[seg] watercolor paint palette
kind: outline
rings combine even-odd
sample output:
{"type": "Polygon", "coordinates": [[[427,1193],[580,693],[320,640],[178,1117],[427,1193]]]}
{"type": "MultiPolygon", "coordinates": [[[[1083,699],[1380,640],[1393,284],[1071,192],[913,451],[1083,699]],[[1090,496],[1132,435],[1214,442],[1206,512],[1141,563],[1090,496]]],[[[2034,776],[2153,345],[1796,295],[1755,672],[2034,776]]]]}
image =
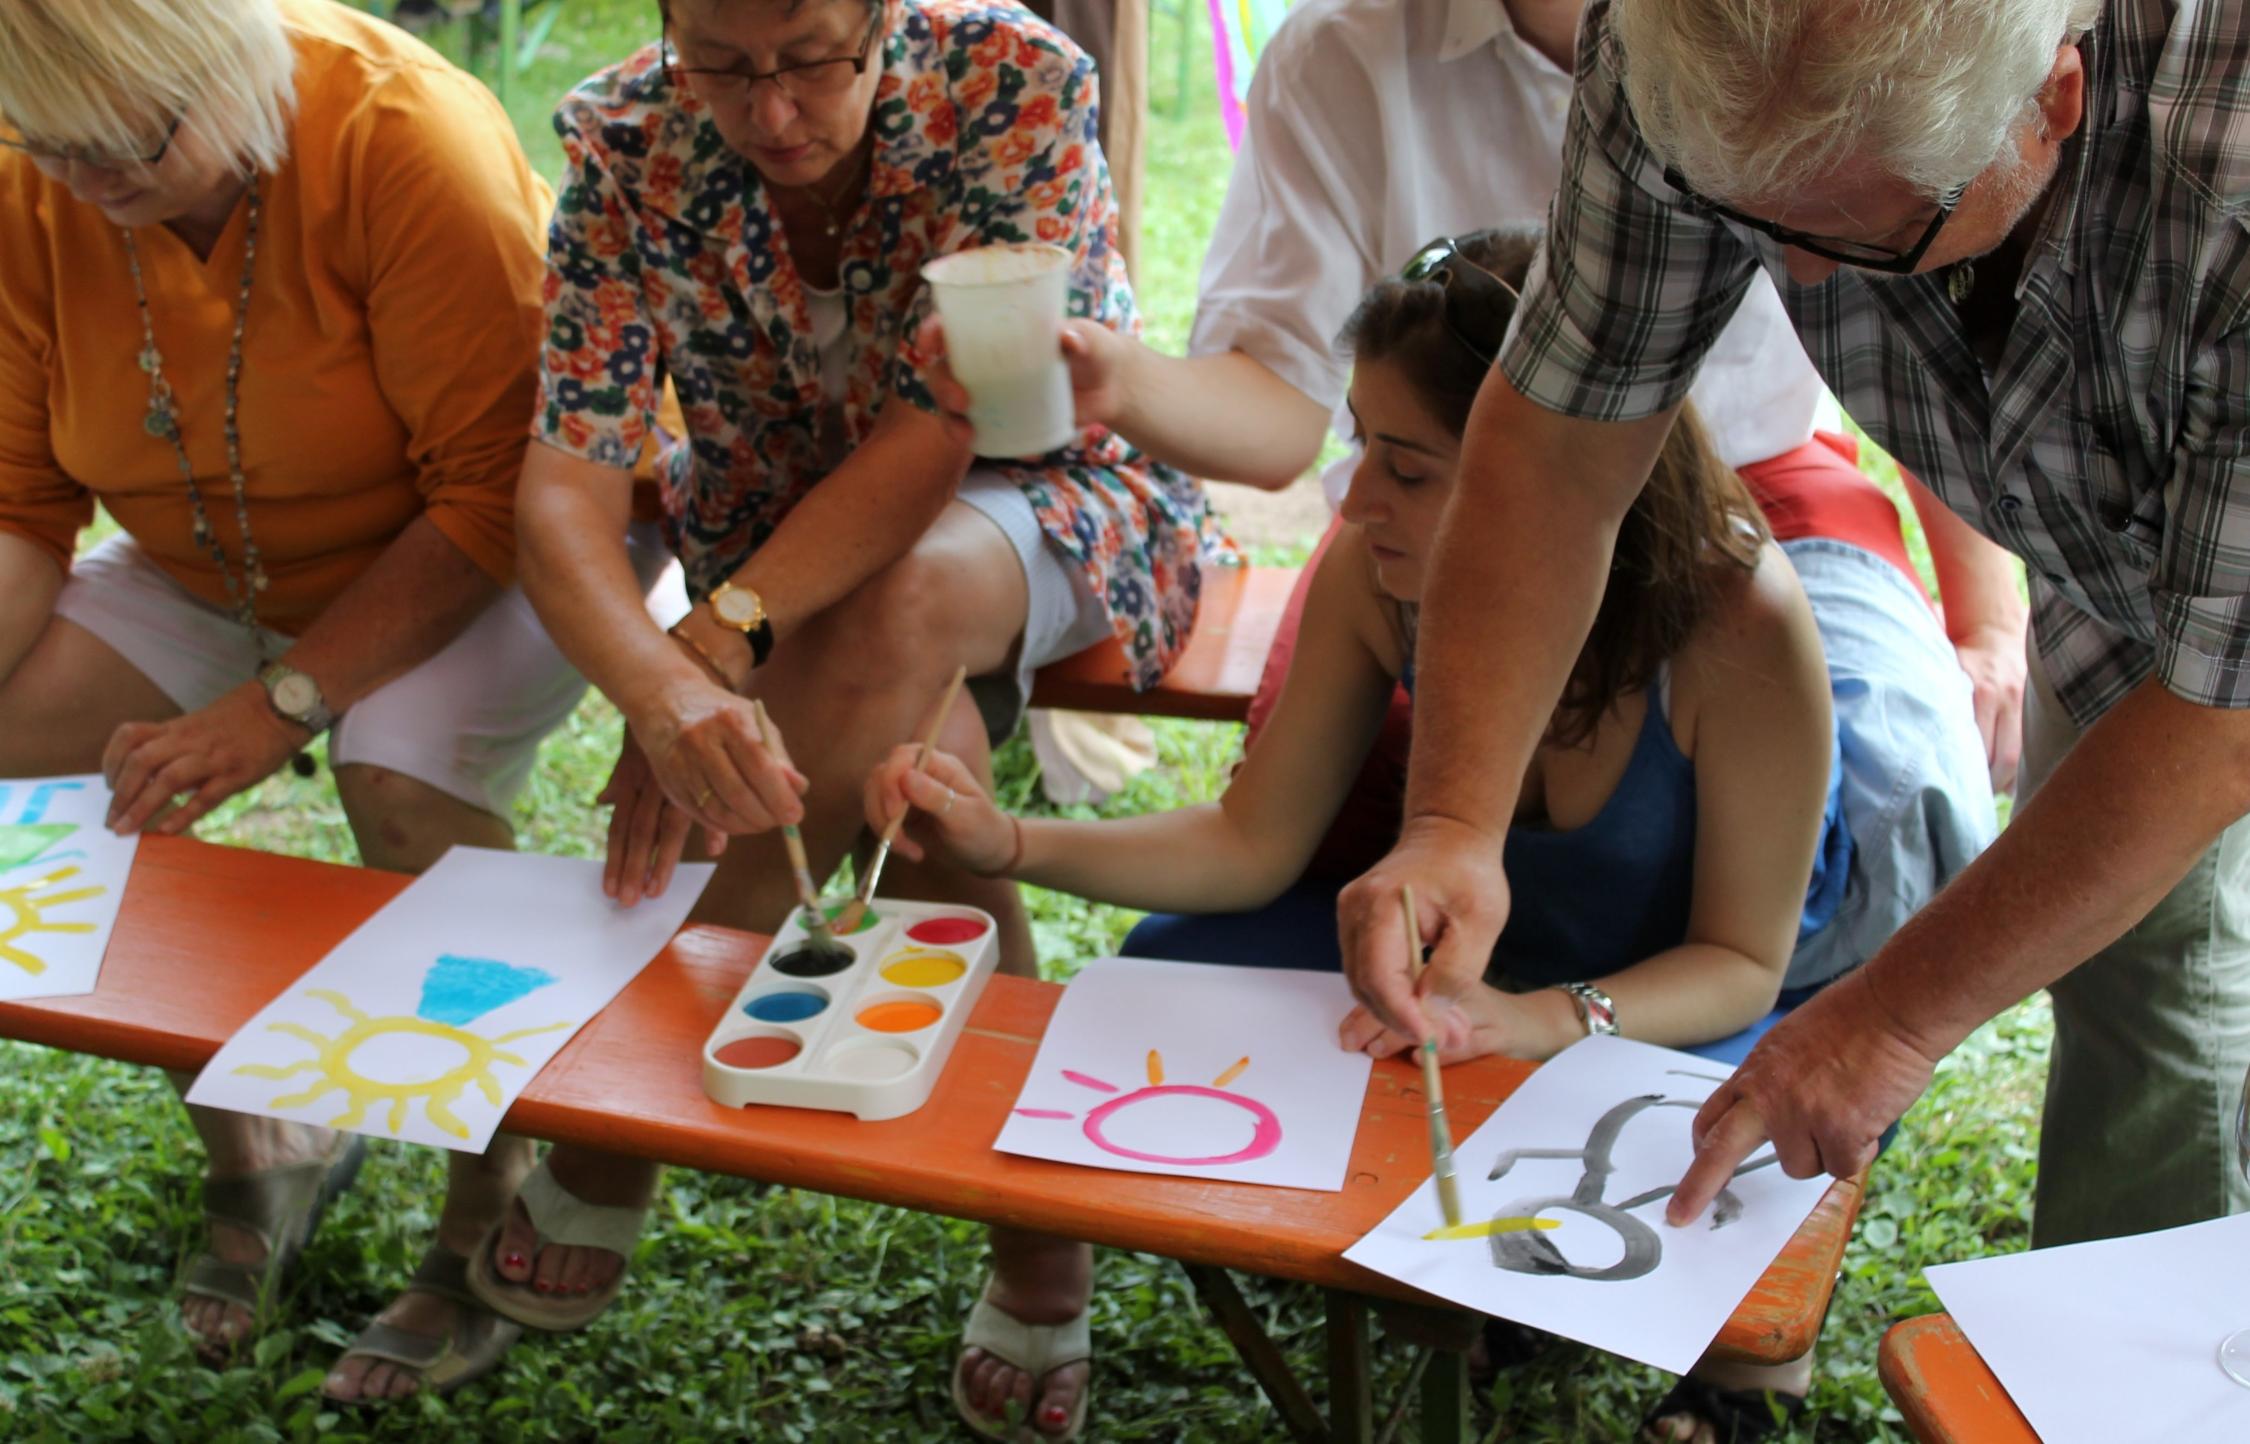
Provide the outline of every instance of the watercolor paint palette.
{"type": "Polygon", "coordinates": [[[972,907],[878,899],[854,933],[836,938],[846,953],[828,957],[813,947],[800,913],[791,916],[707,1040],[703,1054],[704,1090],[714,1101],[732,1107],[760,1104],[845,1111],[869,1122],[910,1114],[927,1099],[999,954],[992,917],[972,907]]]}

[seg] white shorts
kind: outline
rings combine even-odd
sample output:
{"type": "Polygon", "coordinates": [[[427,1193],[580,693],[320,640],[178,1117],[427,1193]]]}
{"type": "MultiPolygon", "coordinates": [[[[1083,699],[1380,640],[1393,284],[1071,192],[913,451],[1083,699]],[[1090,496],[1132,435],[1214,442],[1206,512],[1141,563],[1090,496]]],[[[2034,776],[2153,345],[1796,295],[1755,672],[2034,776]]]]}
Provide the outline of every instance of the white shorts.
{"type": "MultiPolygon", "coordinates": [[[[440,652],[358,701],[332,728],[328,750],[332,766],[368,764],[400,773],[504,819],[532,770],[541,740],[574,710],[587,684],[549,639],[521,587],[510,587],[440,652]]],[[[129,536],[112,537],[75,561],[54,611],[112,647],[185,712],[207,705],[255,674],[261,660],[234,616],[190,594],[154,564],[129,536]]],[[[652,524],[630,529],[626,547],[645,595],[670,560],[652,524]]],[[[289,637],[268,631],[266,641],[276,656],[290,645],[289,637]]]]}
{"type": "Polygon", "coordinates": [[[959,499],[993,522],[1010,542],[1025,572],[1028,603],[1024,627],[1013,669],[970,680],[968,685],[985,721],[989,738],[995,747],[1012,734],[1027,705],[1034,672],[1042,666],[1084,650],[1112,635],[1108,611],[1074,562],[1050,543],[1022,487],[996,470],[979,467],[968,472],[957,493],[959,499]]]}

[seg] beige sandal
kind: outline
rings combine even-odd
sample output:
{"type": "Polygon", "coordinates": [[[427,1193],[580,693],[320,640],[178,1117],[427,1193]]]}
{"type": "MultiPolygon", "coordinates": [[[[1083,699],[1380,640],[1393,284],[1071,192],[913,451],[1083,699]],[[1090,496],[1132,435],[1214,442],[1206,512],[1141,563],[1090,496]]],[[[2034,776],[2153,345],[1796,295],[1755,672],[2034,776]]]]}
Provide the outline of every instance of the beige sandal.
{"type": "MultiPolygon", "coordinates": [[[[990,1301],[988,1279],[985,1292],[973,1308],[962,1336],[962,1349],[977,1348],[1031,1377],[1035,1400],[1046,1378],[1056,1369],[1091,1360],[1089,1309],[1083,1309],[1071,1319],[1056,1325],[1025,1324],[990,1301]]],[[[950,1374],[953,1402],[964,1425],[981,1437],[1010,1444],[1063,1444],[1080,1436],[1092,1394],[1092,1373],[1078,1392],[1066,1430],[1059,1435],[1040,1432],[1029,1422],[984,1414],[974,1408],[963,1389],[958,1361],[950,1374]]]]}
{"type": "Polygon", "coordinates": [[[572,1332],[594,1321],[621,1293],[649,1208],[597,1205],[578,1199],[553,1178],[545,1159],[525,1177],[516,1194],[538,1235],[534,1253],[550,1245],[590,1247],[618,1254],[624,1265],[609,1284],[585,1296],[567,1299],[548,1298],[499,1274],[492,1260],[508,1215],[491,1227],[469,1261],[468,1288],[485,1308],[529,1327],[552,1332],[572,1332]]]}
{"type": "MultiPolygon", "coordinates": [[[[521,1326],[490,1311],[469,1290],[469,1259],[434,1243],[424,1254],[404,1292],[424,1292],[462,1307],[463,1316],[444,1338],[420,1334],[376,1320],[367,1324],[337,1361],[360,1357],[390,1362],[417,1373],[421,1391],[444,1395],[490,1372],[522,1332],[521,1326]]],[[[391,1398],[338,1399],[328,1396],[335,1403],[379,1405],[397,1401],[391,1398]]]]}
{"type": "MultiPolygon", "coordinates": [[[[327,1154],[235,1177],[204,1180],[202,1191],[206,1224],[222,1223],[256,1236],[265,1246],[265,1258],[257,1264],[234,1264],[206,1250],[190,1262],[182,1277],[181,1292],[243,1307],[262,1323],[283,1274],[296,1261],[331,1201],[351,1186],[365,1158],[365,1138],[338,1133],[327,1154]]],[[[207,1354],[232,1347],[228,1341],[198,1334],[197,1346],[207,1354]]]]}

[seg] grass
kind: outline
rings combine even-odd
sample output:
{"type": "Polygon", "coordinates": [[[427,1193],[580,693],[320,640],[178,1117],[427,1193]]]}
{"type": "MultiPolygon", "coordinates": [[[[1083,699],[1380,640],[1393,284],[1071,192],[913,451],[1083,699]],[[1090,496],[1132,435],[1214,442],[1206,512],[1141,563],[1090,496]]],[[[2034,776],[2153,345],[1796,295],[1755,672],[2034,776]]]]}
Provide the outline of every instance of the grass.
{"type": "MultiPolygon", "coordinates": [[[[198,1151],[166,1084],[153,1071],[0,1042],[9,1105],[0,1121],[0,1437],[12,1440],[940,1440],[958,1438],[945,1393],[957,1332],[983,1275],[981,1232],[960,1222],[713,1176],[671,1173],[624,1300],[586,1335],[523,1342],[498,1377],[454,1399],[365,1414],[324,1407],[316,1386],[332,1356],[404,1278],[431,1231],[444,1174],[431,1152],[384,1146],[310,1247],[273,1331],[229,1369],[200,1367],[174,1325],[173,1281],[196,1234],[198,1151]]],[[[2036,1000],[1991,1023],[1947,1061],[1876,1174],[1825,1333],[1813,1405],[1792,1441],[1903,1439],[1874,1374],[1875,1347],[1890,1321],[1936,1307],[1919,1274],[1922,1264],[2021,1247],[2026,1240],[2034,1128],[2050,1023],[2036,1000]]],[[[1174,1265],[1145,1255],[1105,1254],[1096,1309],[1096,1440],[1258,1441],[1282,1436],[1277,1421],[1174,1265]]],[[[1178,351],[1192,319],[1194,279],[1228,165],[1199,25],[1183,112],[1154,119],[1142,297],[1151,341],[1178,351]]],[[[1625,1438],[1666,1383],[1657,1373],[1568,1344],[1494,1383],[1481,1408],[1492,1437],[1538,1442],[1625,1438]]],[[[602,821],[590,804],[616,747],[619,718],[591,697],[552,740],[515,820],[525,849],[592,856],[602,821]]],[[[543,118],[554,96],[581,74],[648,38],[654,6],[629,0],[566,0],[570,10],[517,88],[513,111],[536,163],[553,175],[560,159],[543,118]]],[[[355,850],[325,773],[313,782],[282,775],[226,805],[202,830],[212,840],[352,862],[355,850]]],[[[1216,795],[1240,743],[1232,726],[1157,722],[1161,764],[1099,812],[1137,812],[1216,795]]],[[[1040,951],[1056,974],[1114,947],[1133,915],[1031,889],[1040,951]]],[[[1321,1367],[1320,1300],[1306,1288],[1247,1280],[1250,1299],[1303,1373],[1321,1367]]],[[[1006,802],[1039,812],[1035,764],[1020,738],[998,760],[1006,802]]],[[[1178,22],[1157,20],[1158,98],[1170,100],[1178,22]]],[[[1400,1383],[1407,1351],[1378,1348],[1385,1383],[1400,1383]]]]}

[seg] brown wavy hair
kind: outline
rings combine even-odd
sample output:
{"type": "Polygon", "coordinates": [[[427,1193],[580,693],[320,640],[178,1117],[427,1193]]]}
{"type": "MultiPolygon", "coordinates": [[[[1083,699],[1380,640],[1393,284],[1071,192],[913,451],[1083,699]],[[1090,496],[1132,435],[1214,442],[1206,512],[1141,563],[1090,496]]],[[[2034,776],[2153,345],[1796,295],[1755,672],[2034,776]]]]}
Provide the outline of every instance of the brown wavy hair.
{"type": "MultiPolygon", "coordinates": [[[[1728,577],[1754,570],[1769,533],[1757,505],[1739,476],[1718,458],[1691,403],[1683,406],[1643,487],[1619,527],[1604,596],[1549,727],[1548,740],[1565,747],[1583,744],[1622,695],[1652,686],[1661,663],[1676,652],[1708,614],[1728,577]]],[[[1463,337],[1448,324],[1445,286],[1439,278],[1413,282],[1393,278],[1377,283],[1363,298],[1342,331],[1339,344],[1356,358],[1397,365],[1425,403],[1458,439],[1489,369],[1463,337]]],[[[1537,228],[1489,229],[1454,239],[1460,257],[1520,290],[1541,237],[1537,228]]]]}

